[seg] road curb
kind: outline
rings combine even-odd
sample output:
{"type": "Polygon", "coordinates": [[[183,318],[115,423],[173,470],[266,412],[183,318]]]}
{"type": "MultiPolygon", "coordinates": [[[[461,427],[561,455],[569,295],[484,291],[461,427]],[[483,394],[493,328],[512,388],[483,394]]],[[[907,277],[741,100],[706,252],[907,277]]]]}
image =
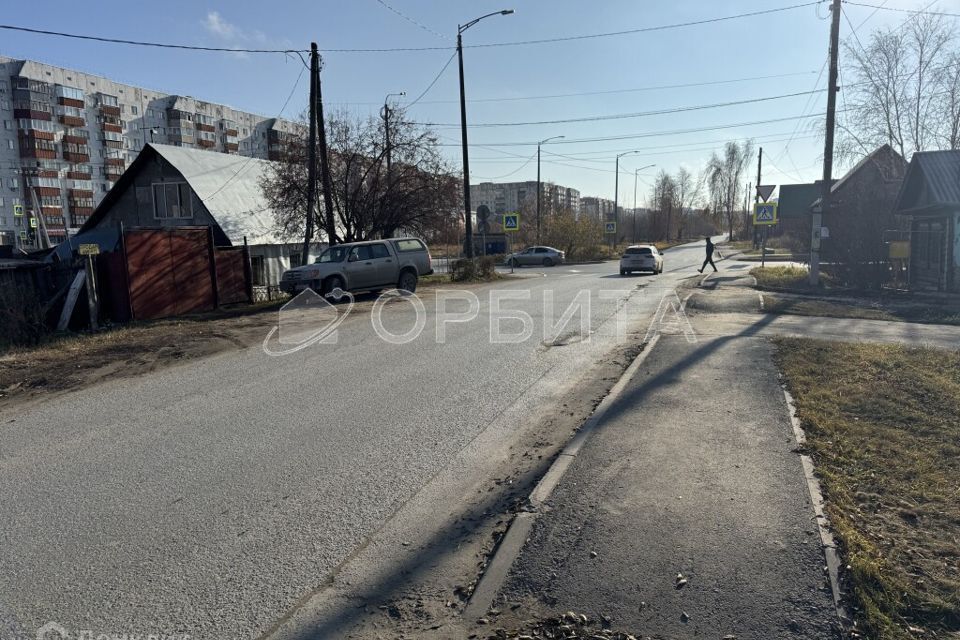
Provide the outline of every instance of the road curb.
{"type": "MultiPolygon", "coordinates": [[[[804,454],[800,454],[800,459],[814,512],[822,548],[823,548],[834,604],[838,618],[845,628],[850,626],[851,620],[842,602],[842,592],[839,579],[839,571],[841,562],[831,530],[829,520],[824,511],[824,500],[819,481],[815,475],[813,462],[811,456],[804,454]]],[[[796,414],[796,407],[792,396],[784,385],[781,385],[783,392],[796,441],[799,447],[803,447],[806,443],[806,435],[796,414]]]]}
{"type": "Polygon", "coordinates": [[[508,574],[510,569],[526,543],[533,526],[543,507],[586,442],[592,432],[610,409],[660,339],[659,332],[648,342],[616,382],[594,411],[560,453],[531,492],[528,498],[532,510],[519,513],[514,519],[503,539],[492,556],[463,613],[467,621],[485,616],[508,574]]]}

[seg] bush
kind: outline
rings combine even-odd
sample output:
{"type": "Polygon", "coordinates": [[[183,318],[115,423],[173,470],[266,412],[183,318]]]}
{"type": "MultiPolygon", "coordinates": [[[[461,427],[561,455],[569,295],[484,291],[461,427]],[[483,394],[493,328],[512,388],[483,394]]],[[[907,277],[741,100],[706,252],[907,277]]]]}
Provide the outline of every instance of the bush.
{"type": "Polygon", "coordinates": [[[497,260],[492,256],[485,256],[480,258],[468,259],[460,259],[454,262],[451,269],[451,280],[455,282],[480,281],[489,281],[497,278],[496,269],[497,260]]]}

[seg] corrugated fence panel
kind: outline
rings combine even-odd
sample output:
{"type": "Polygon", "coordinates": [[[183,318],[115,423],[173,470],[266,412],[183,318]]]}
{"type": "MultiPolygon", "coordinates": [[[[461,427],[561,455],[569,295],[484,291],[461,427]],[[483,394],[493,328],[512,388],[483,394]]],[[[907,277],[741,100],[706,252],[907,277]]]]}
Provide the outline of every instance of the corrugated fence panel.
{"type": "Polygon", "coordinates": [[[230,304],[244,302],[249,302],[244,262],[245,258],[243,248],[217,248],[215,253],[216,257],[217,283],[221,304],[230,304]]]}
{"type": "Polygon", "coordinates": [[[214,310],[215,301],[208,229],[191,229],[175,228],[169,230],[170,253],[173,266],[173,276],[177,292],[175,299],[176,311],[178,315],[196,312],[214,310]]]}
{"type": "Polygon", "coordinates": [[[134,319],[141,320],[157,318],[175,315],[177,290],[175,284],[168,234],[165,230],[144,229],[126,231],[125,238],[129,278],[130,302],[134,319]]]}

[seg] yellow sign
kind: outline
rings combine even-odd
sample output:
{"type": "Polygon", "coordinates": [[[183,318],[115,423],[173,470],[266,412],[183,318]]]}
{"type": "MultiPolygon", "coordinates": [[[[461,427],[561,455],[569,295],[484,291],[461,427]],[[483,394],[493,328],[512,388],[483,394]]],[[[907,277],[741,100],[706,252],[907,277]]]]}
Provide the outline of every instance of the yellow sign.
{"type": "Polygon", "coordinates": [[[23,205],[21,204],[14,204],[13,207],[13,215],[16,217],[22,217],[23,215],[23,205]]]}
{"type": "Polygon", "coordinates": [[[508,214],[504,214],[503,219],[503,228],[505,232],[514,232],[519,231],[519,222],[520,216],[516,213],[512,213],[508,214]]]}
{"type": "Polygon", "coordinates": [[[100,248],[98,244],[79,244],[78,254],[88,256],[99,255],[100,251],[100,248]]]}
{"type": "Polygon", "coordinates": [[[910,241],[891,241],[889,244],[889,257],[892,259],[906,259],[910,257],[910,241]]]}
{"type": "Polygon", "coordinates": [[[759,203],[755,205],[753,220],[753,225],[775,225],[778,221],[778,203],[759,203]]]}
{"type": "Polygon", "coordinates": [[[30,217],[29,224],[30,228],[37,228],[38,224],[37,218],[35,217],[30,217]]]}

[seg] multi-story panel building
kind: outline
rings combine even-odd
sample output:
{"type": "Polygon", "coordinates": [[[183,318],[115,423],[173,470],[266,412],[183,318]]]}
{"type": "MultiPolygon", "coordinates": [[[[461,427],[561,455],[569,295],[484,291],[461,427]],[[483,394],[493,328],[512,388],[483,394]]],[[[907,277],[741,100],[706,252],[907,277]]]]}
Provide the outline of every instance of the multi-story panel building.
{"type": "Polygon", "coordinates": [[[222,105],[120,83],[98,76],[28,60],[19,60],[0,56],[0,245],[14,245],[27,249],[36,248],[39,229],[31,233],[31,224],[44,227],[53,244],[60,242],[80,227],[146,142],[154,142],[260,158],[278,159],[289,136],[295,132],[295,124],[282,119],[268,118],[222,105]]]}
{"type": "Polygon", "coordinates": [[[580,209],[581,215],[586,216],[601,221],[613,220],[614,216],[614,201],[608,199],[596,197],[582,197],[580,200],[580,209]]]}
{"type": "MultiPolygon", "coordinates": [[[[501,183],[486,182],[471,186],[471,204],[473,208],[485,205],[495,214],[521,211],[525,205],[534,206],[536,201],[537,181],[527,181],[525,182],[501,183]]],[[[541,182],[541,211],[545,214],[567,210],[572,211],[576,216],[579,212],[581,199],[578,190],[546,182],[541,182]]]]}

